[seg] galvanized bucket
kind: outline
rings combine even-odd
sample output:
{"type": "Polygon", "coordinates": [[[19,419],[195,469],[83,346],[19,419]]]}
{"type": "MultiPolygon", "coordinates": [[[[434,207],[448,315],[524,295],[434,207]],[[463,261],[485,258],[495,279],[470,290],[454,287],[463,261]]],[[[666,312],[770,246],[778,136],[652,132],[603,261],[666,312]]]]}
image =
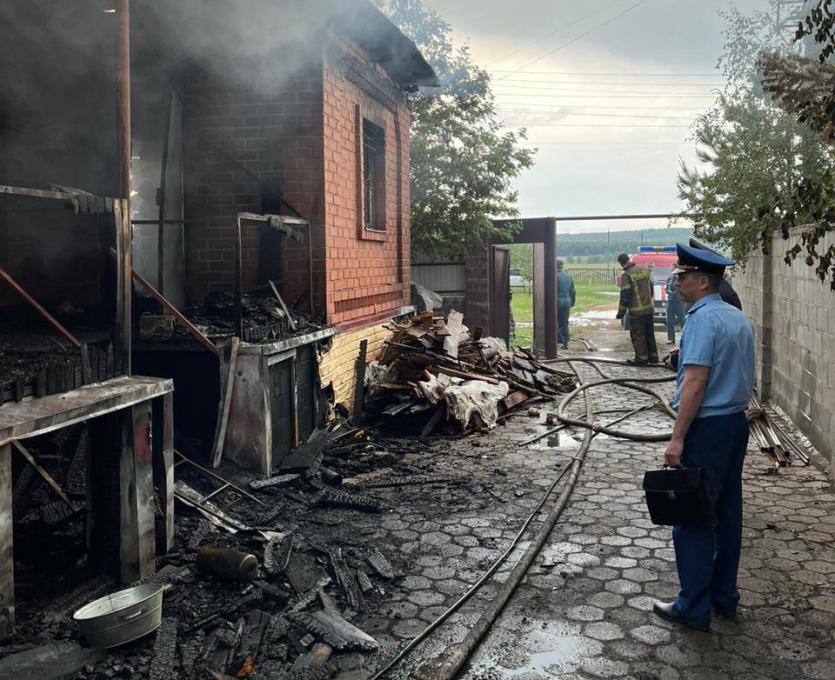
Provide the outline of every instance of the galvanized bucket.
{"type": "Polygon", "coordinates": [[[156,630],[161,624],[163,585],[149,584],[130,588],[99,598],[76,611],[73,616],[85,638],[92,647],[105,649],[122,645],[140,638],[156,630]]]}

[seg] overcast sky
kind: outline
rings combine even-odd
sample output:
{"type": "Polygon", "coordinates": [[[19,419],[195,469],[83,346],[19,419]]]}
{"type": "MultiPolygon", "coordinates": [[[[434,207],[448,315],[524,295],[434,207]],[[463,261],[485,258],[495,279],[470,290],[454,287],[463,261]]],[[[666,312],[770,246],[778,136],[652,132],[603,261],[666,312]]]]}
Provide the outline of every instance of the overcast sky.
{"type": "MultiPolygon", "coordinates": [[[[713,90],[724,82],[715,67],[723,45],[723,21],[717,11],[733,4],[746,13],[768,9],[768,0],[588,0],[582,3],[571,0],[423,0],[454,26],[456,42],[470,45],[475,62],[491,71],[500,114],[511,125],[525,124],[531,144],[539,149],[535,166],[518,180],[521,210],[524,217],[606,214],[667,213],[683,208],[676,197],[675,182],[679,159],[694,162],[693,143],[687,140],[694,117],[713,102],[713,90]]],[[[561,231],[584,231],[665,226],[664,220],[638,223],[565,223],[561,231]]]]}

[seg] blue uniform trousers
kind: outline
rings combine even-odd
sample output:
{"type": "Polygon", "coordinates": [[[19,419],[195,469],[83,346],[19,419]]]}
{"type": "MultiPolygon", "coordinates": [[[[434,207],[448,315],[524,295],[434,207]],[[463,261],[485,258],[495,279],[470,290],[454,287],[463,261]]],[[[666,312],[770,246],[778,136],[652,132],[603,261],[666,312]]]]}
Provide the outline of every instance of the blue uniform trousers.
{"type": "Polygon", "coordinates": [[[742,520],[742,470],[749,434],[748,424],[744,412],[732,415],[701,418],[694,421],[685,439],[683,465],[687,467],[700,467],[704,469],[708,491],[715,510],[716,524],[712,526],[679,525],[673,528],[674,547],[681,590],[674,606],[677,612],[687,619],[699,622],[709,622],[711,603],[718,612],[727,613],[735,611],[740,598],[737,586],[737,574],[741,548],[742,520]]]}
{"type": "Polygon", "coordinates": [[[571,307],[571,303],[569,299],[562,299],[558,298],[558,340],[560,344],[567,344],[570,338],[569,325],[569,320],[571,307]]]}
{"type": "Polygon", "coordinates": [[[684,304],[679,295],[668,295],[666,303],[666,322],[667,338],[670,343],[675,343],[675,326],[677,322],[683,328],[685,316],[685,309],[684,304]]]}

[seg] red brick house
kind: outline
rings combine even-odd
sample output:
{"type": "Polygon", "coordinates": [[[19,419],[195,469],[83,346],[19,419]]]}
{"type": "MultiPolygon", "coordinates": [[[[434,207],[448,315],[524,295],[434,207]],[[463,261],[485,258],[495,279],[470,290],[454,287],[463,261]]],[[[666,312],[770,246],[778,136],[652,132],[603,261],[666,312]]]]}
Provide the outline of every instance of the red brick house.
{"type": "MultiPolygon", "coordinates": [[[[236,11],[201,16],[196,26],[190,3],[178,10],[190,33],[219,36],[217,41],[185,42],[183,48],[195,65],[181,81],[185,236],[185,298],[198,303],[209,291],[228,290],[233,278],[233,236],[229,226],[239,211],[296,214],[312,223],[313,271],[309,272],[307,245],[287,245],[271,264],[270,244],[253,233],[243,235],[244,289],[256,285],[259,268],[272,268],[287,301],[307,300],[312,281],[314,310],[340,331],[322,366],[323,384],[333,380],[338,402],[351,402],[354,366],[360,339],[368,338],[372,357],[383,339],[382,323],[405,312],[410,303],[409,248],[409,113],[405,92],[437,80],[415,45],[367,0],[330,1],[303,8],[290,0],[247,3],[236,11]],[[263,29],[282,26],[281,32],[263,29]]],[[[150,65],[152,54],[138,57],[150,65]]]]}
{"type": "MultiPolygon", "coordinates": [[[[264,227],[242,230],[243,292],[273,281],[288,305],[323,320],[338,331],[318,366],[322,384],[332,383],[337,402],[352,403],[354,366],[361,340],[367,339],[372,360],[386,336],[382,324],[410,309],[409,164],[409,112],[406,93],[437,78],[416,47],[369,0],[156,0],[130,3],[130,62],[132,266],[178,307],[202,302],[208,293],[232,293],[236,283],[236,221],[240,212],[292,216],[305,220],[302,244],[264,227]]],[[[46,188],[52,185],[75,187],[99,196],[119,196],[123,189],[118,180],[123,155],[117,146],[117,34],[122,16],[92,0],[56,4],[48,0],[22,0],[0,14],[16,18],[0,27],[11,58],[0,66],[8,86],[0,96],[0,184],[46,188]]],[[[315,418],[299,416],[299,403],[313,401],[317,349],[323,337],[293,338],[292,347],[273,347],[248,386],[261,391],[257,417],[247,412],[237,419],[233,402],[230,420],[267,432],[262,449],[279,456],[306,436],[315,418]],[[280,418],[276,413],[289,398],[293,405],[280,418]]],[[[175,425],[180,440],[197,441],[204,452],[211,446],[220,388],[216,353],[193,346],[161,348],[138,341],[131,345],[135,373],[175,379],[175,425]]],[[[69,283],[83,280],[95,288],[101,278],[87,256],[91,243],[69,230],[22,248],[27,231],[18,228],[20,245],[10,266],[49,308],[78,301],[69,283]],[[26,263],[42,261],[48,276],[24,271],[26,263]]],[[[134,286],[133,317],[135,335],[142,312],[159,313],[140,286],[134,286]]],[[[243,352],[253,364],[269,350],[250,346],[243,352]]],[[[241,436],[240,449],[254,449],[247,436],[241,436]]]]}

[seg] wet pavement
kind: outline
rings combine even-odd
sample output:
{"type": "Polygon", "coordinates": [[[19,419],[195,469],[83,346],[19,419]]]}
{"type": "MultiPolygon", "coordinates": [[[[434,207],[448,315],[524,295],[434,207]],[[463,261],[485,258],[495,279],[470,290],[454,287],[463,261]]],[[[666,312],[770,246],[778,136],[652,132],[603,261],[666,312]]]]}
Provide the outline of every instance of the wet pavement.
{"type": "MultiPolygon", "coordinates": [[[[768,678],[835,679],[835,495],[826,474],[817,466],[784,468],[777,475],[766,474],[771,466],[765,455],[751,447],[745,467],[744,549],[740,573],[741,609],[737,621],[714,621],[710,633],[691,632],[656,617],[650,610],[654,599],[673,599],[678,591],[670,529],[651,525],[640,488],[643,472],[658,465],[665,445],[637,443],[600,436],[593,440],[573,496],[541,554],[461,677],[473,680],[537,680],[547,678],[630,678],[634,680],[734,680],[768,678]]],[[[571,462],[583,433],[576,429],[555,443],[519,448],[519,441],[546,429],[543,418],[557,405],[544,405],[538,419],[519,414],[487,436],[433,443],[432,470],[467,478],[467,487],[431,486],[388,489],[386,499],[396,509],[385,516],[359,516],[354,525],[398,557],[402,575],[380,593],[381,608],[371,614],[360,614],[353,622],[382,642],[381,654],[344,654],[334,658],[341,680],[363,680],[451,605],[504,551],[555,476],[571,462]]],[[[388,676],[394,678],[432,677],[432,665],[464,637],[537,530],[538,518],[506,564],[482,590],[388,676]]],[[[652,399],[622,387],[591,389],[595,409],[634,408],[652,399]]],[[[618,427],[638,432],[670,430],[671,419],[659,411],[645,411],[618,427]]],[[[638,375],[638,369],[605,367],[611,376],[638,375]]],[[[640,375],[664,375],[657,369],[644,369],[640,375]]],[[[594,375],[587,367],[582,369],[585,379],[594,375]]],[[[604,423],[618,415],[600,416],[604,423]]]]}

